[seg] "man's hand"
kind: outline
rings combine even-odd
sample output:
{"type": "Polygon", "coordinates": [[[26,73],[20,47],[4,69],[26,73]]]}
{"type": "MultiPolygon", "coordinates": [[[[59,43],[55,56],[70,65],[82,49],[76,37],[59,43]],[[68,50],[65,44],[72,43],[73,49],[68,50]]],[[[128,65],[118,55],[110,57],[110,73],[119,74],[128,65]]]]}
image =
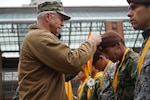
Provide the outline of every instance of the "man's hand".
{"type": "Polygon", "coordinates": [[[90,40],[94,42],[98,45],[102,42],[101,34],[100,36],[98,33],[95,33],[91,34],[91,35],[89,39],[90,40]]]}

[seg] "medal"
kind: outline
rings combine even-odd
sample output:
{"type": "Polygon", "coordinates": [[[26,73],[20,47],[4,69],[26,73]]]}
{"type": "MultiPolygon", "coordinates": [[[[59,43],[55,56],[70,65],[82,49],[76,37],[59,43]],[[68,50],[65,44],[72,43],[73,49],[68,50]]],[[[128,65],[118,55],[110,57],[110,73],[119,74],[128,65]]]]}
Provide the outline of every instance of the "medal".
{"type": "Polygon", "coordinates": [[[95,81],[93,78],[90,78],[87,82],[88,87],[89,87],[91,90],[93,85],[94,87],[95,81]]]}

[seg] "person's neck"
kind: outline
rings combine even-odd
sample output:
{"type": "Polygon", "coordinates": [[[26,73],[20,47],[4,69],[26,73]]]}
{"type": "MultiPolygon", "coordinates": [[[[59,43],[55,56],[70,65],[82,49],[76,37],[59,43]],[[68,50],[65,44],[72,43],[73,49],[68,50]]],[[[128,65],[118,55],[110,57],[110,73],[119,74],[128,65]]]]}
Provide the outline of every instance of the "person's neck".
{"type": "Polygon", "coordinates": [[[120,59],[121,61],[127,48],[124,46],[122,46],[121,49],[121,57],[120,59]]]}
{"type": "Polygon", "coordinates": [[[95,76],[99,71],[95,70],[92,74],[92,76],[90,77],[94,78],[95,76]]]}
{"type": "Polygon", "coordinates": [[[107,65],[110,60],[108,59],[106,59],[105,62],[106,62],[105,67],[107,65]]]}
{"type": "Polygon", "coordinates": [[[36,24],[43,29],[48,31],[51,32],[51,30],[47,24],[47,23],[43,21],[44,22],[40,22],[40,21],[36,24]]]}

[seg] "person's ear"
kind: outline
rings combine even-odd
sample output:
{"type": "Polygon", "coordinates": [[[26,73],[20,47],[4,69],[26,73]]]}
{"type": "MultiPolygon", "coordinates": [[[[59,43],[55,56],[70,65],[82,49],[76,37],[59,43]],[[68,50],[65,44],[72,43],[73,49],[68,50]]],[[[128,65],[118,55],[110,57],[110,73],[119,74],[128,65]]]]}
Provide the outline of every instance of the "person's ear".
{"type": "Polygon", "coordinates": [[[99,55],[99,59],[103,59],[104,57],[101,55],[99,55]]]}
{"type": "Polygon", "coordinates": [[[117,42],[116,46],[117,44],[117,46],[121,46],[122,43],[121,42],[117,42]]]}
{"type": "Polygon", "coordinates": [[[48,13],[46,13],[45,16],[46,21],[49,22],[51,19],[51,15],[48,13]]]}

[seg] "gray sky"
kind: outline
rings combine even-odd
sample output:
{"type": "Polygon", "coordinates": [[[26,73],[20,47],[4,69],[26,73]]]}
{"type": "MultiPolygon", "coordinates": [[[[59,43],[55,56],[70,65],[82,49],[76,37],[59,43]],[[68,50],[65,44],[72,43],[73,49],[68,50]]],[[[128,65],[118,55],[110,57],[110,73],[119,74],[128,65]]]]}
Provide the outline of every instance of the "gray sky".
{"type": "MultiPolygon", "coordinates": [[[[64,6],[127,6],[128,5],[126,1],[127,0],[60,0],[62,1],[64,6]]],[[[0,7],[9,7],[18,6],[22,6],[22,4],[29,4],[30,2],[30,0],[1,0],[0,5],[0,7]]]]}

